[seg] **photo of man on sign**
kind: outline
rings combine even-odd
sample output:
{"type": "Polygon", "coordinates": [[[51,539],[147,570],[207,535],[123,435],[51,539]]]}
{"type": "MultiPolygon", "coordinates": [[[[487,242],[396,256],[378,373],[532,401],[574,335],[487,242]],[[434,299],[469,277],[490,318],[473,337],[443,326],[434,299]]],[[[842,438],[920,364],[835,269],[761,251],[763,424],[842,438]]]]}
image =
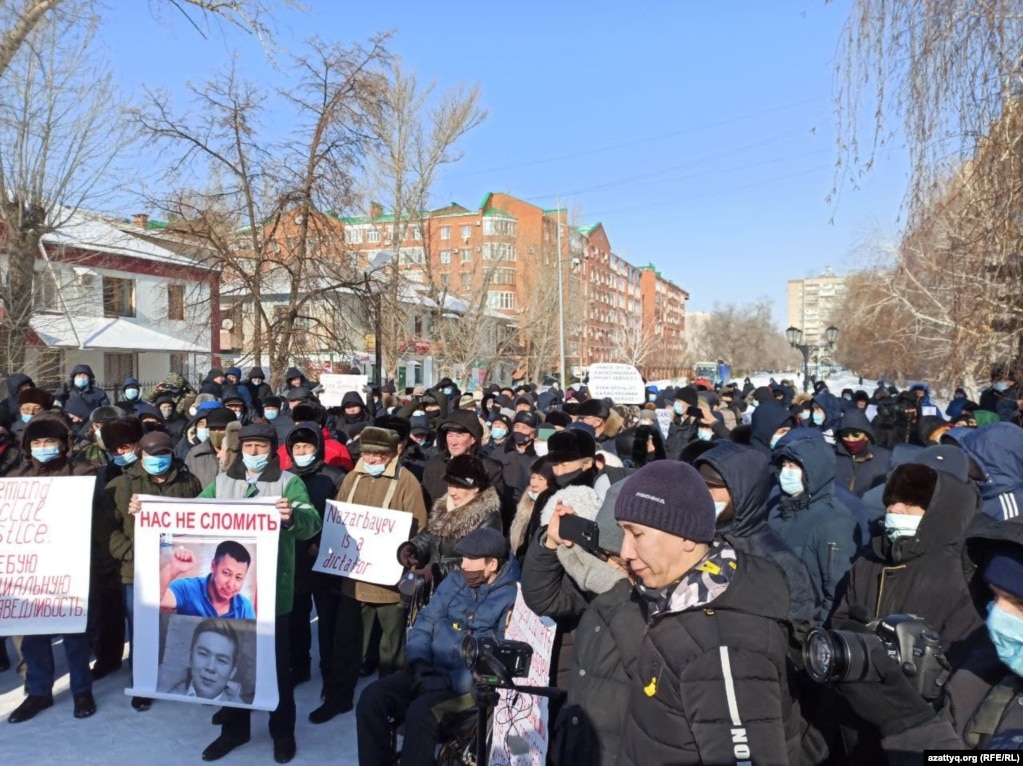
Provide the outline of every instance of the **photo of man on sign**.
{"type": "Polygon", "coordinates": [[[190,572],[195,570],[201,560],[199,554],[191,547],[177,546],[172,549],[168,560],[160,569],[160,606],[162,611],[171,611],[181,615],[235,619],[255,619],[256,615],[252,600],[242,594],[253,558],[247,547],[234,540],[226,540],[217,544],[208,575],[184,577],[190,572]]]}
{"type": "Polygon", "coordinates": [[[254,635],[255,625],[253,621],[230,620],[222,618],[196,618],[171,615],[162,638],[165,648],[157,683],[157,691],[225,704],[252,704],[252,692],[251,667],[247,673],[245,667],[253,664],[254,635]]]}

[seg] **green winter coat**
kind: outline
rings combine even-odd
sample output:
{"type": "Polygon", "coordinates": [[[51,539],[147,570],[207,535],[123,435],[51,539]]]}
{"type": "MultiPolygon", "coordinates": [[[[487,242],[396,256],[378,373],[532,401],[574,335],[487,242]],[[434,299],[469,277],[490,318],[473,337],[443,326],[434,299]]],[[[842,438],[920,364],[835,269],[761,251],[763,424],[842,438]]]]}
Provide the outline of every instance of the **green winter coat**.
{"type": "Polygon", "coordinates": [[[113,519],[113,525],[109,546],[111,554],[119,564],[122,584],[133,584],[134,572],[134,546],[135,518],[129,512],[128,507],[133,494],[144,494],[175,498],[196,498],[203,488],[200,480],[189,472],[181,460],[175,459],[166,475],[166,481],[162,483],[155,482],[139,461],[124,469],[123,473],[107,484],[101,500],[104,507],[103,518],[113,519]]]}
{"type": "Polygon", "coordinates": [[[268,497],[283,497],[289,500],[292,506],[292,518],[290,524],[281,528],[278,552],[276,615],[283,615],[292,611],[294,596],[295,540],[308,540],[321,531],[321,519],[310,501],[304,482],[297,475],[281,470],[279,460],[274,453],[266,468],[262,471],[255,483],[250,484],[246,478],[246,472],[240,456],[226,472],[218,474],[214,482],[205,488],[199,498],[238,499],[261,496],[268,497]]]}

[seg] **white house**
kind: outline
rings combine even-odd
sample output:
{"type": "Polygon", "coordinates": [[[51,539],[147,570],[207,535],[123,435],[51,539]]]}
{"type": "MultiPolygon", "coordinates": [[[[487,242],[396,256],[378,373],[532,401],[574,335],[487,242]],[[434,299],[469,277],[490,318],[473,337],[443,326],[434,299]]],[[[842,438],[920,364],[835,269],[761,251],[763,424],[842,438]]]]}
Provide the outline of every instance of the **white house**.
{"type": "MultiPolygon", "coordinates": [[[[133,233],[130,226],[119,225],[89,214],[75,213],[56,231],[46,234],[36,264],[34,305],[31,326],[33,336],[26,354],[26,370],[40,385],[64,381],[75,364],[90,364],[100,385],[115,390],[126,376],[135,376],[145,385],[162,380],[169,371],[180,372],[195,385],[207,370],[219,347],[219,273],[195,260],[133,233]]],[[[7,255],[0,255],[0,269],[7,270],[7,255]]]]}

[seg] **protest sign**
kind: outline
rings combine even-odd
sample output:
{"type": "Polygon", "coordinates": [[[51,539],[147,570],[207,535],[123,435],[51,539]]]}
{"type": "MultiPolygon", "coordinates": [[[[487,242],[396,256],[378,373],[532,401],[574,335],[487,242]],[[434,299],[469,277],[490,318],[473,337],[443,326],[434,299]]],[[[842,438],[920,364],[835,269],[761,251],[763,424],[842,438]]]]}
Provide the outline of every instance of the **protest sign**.
{"type": "Polygon", "coordinates": [[[615,363],[596,363],[589,366],[588,377],[588,387],[590,396],[597,399],[610,398],[616,404],[633,404],[642,405],[646,400],[646,390],[642,377],[636,368],[630,365],[615,363]]]}
{"type": "Polygon", "coordinates": [[[86,628],[90,573],[92,502],[95,477],[27,477],[0,479],[0,635],[72,634],[84,632],[86,628]]]}
{"type": "Polygon", "coordinates": [[[656,414],[657,422],[663,438],[667,439],[670,427],[672,414],[672,410],[666,409],[656,409],[656,414]]]}
{"type": "Polygon", "coordinates": [[[368,383],[368,375],[320,374],[319,383],[324,390],[318,396],[320,403],[325,407],[340,407],[345,393],[353,391],[358,393],[364,402],[368,402],[365,390],[368,383]]]}
{"type": "Polygon", "coordinates": [[[396,556],[397,548],[409,538],[414,516],[408,512],[384,509],[343,502],[327,501],[317,562],[313,567],[315,571],[387,586],[394,586],[399,582],[403,569],[396,556]]]}
{"type": "Polygon", "coordinates": [[[133,688],[126,691],[127,695],[274,711],[278,702],[275,656],[276,581],[280,516],[274,505],[276,498],[229,499],[174,499],[141,495],[141,511],[135,517],[135,549],[133,663],[133,688]]]}
{"type": "MultiPolygon", "coordinates": [[[[491,766],[541,766],[545,765],[550,739],[547,697],[529,695],[508,689],[499,689],[499,701],[494,710],[492,743],[490,757],[491,766]]],[[[513,679],[515,684],[543,687],[549,683],[551,657],[557,627],[551,618],[538,616],[525,605],[520,586],[504,639],[526,642],[534,648],[528,678],[513,679]]]]}

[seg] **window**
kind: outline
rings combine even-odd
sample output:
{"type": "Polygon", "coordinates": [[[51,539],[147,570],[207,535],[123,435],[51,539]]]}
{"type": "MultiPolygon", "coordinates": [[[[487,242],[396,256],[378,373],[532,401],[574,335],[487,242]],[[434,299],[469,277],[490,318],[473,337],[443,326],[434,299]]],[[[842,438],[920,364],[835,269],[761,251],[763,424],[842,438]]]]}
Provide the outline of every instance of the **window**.
{"type": "MultiPolygon", "coordinates": [[[[127,279],[103,276],[103,297],[104,317],[135,317],[135,280],[127,279]]],[[[107,378],[108,381],[114,378],[107,378]]]]}
{"type": "Polygon", "coordinates": [[[489,309],[510,310],[515,308],[516,300],[516,294],[513,292],[499,291],[489,291],[487,295],[487,304],[489,309]]]}
{"type": "Polygon", "coordinates": [[[62,363],[63,353],[61,349],[51,348],[42,348],[39,353],[36,362],[36,372],[33,377],[39,386],[48,388],[56,386],[65,379],[62,363]]]}
{"type": "Polygon", "coordinates": [[[379,243],[381,238],[379,230],[374,229],[370,229],[367,233],[367,242],[372,243],[379,243]]]}
{"type": "Polygon", "coordinates": [[[461,279],[461,285],[462,289],[467,290],[471,288],[472,284],[472,277],[471,273],[463,273],[460,275],[461,279]]]}
{"type": "Polygon", "coordinates": [[[415,338],[421,338],[423,335],[423,317],[420,315],[416,315],[413,320],[413,333],[415,338]]]}
{"type": "Polygon", "coordinates": [[[421,240],[422,238],[422,227],[418,225],[414,225],[407,228],[406,233],[406,237],[414,241],[421,240]]]}
{"type": "Polygon", "coordinates": [[[60,304],[59,287],[54,275],[48,267],[34,273],[33,287],[34,309],[38,311],[51,312],[61,312],[60,304]]]}
{"type": "Polygon", "coordinates": [[[450,274],[440,274],[440,279],[442,287],[446,289],[450,289],[450,274]]]}
{"type": "Polygon", "coordinates": [[[483,232],[485,236],[507,236],[512,237],[516,236],[517,223],[512,219],[491,217],[484,217],[483,232]]]}
{"type": "Polygon", "coordinates": [[[472,253],[471,249],[463,249],[461,252],[461,263],[468,263],[472,261],[472,253]]]}
{"type": "Polygon", "coordinates": [[[440,229],[440,234],[441,240],[451,240],[451,226],[441,226],[440,229]]]}
{"type": "Polygon", "coordinates": [[[187,354],[180,352],[174,352],[169,354],[169,372],[179,373],[187,378],[188,374],[187,365],[187,354]]]}
{"type": "Polygon", "coordinates": [[[498,285],[516,285],[516,273],[514,269],[498,268],[495,273],[493,284],[498,285]]]}
{"type": "Polygon", "coordinates": [[[451,250],[442,250],[440,253],[440,264],[451,264],[451,250]]]}
{"type": "Polygon", "coordinates": [[[462,225],[460,230],[461,236],[463,240],[467,240],[471,238],[471,225],[462,225]]]}
{"type": "Polygon", "coordinates": [[[115,385],[119,385],[126,377],[136,377],[135,355],[132,353],[104,353],[104,382],[115,385]]]}
{"type": "Polygon", "coordinates": [[[492,260],[496,251],[497,245],[492,243],[484,243],[482,246],[482,254],[483,260],[492,260]]]}
{"type": "Polygon", "coordinates": [[[351,228],[344,228],[344,239],[346,244],[362,244],[363,240],[363,233],[361,229],[351,228]]]}
{"type": "Polygon", "coordinates": [[[168,284],[168,320],[184,321],[185,317],[185,294],[184,285],[176,284],[168,284]]]}

